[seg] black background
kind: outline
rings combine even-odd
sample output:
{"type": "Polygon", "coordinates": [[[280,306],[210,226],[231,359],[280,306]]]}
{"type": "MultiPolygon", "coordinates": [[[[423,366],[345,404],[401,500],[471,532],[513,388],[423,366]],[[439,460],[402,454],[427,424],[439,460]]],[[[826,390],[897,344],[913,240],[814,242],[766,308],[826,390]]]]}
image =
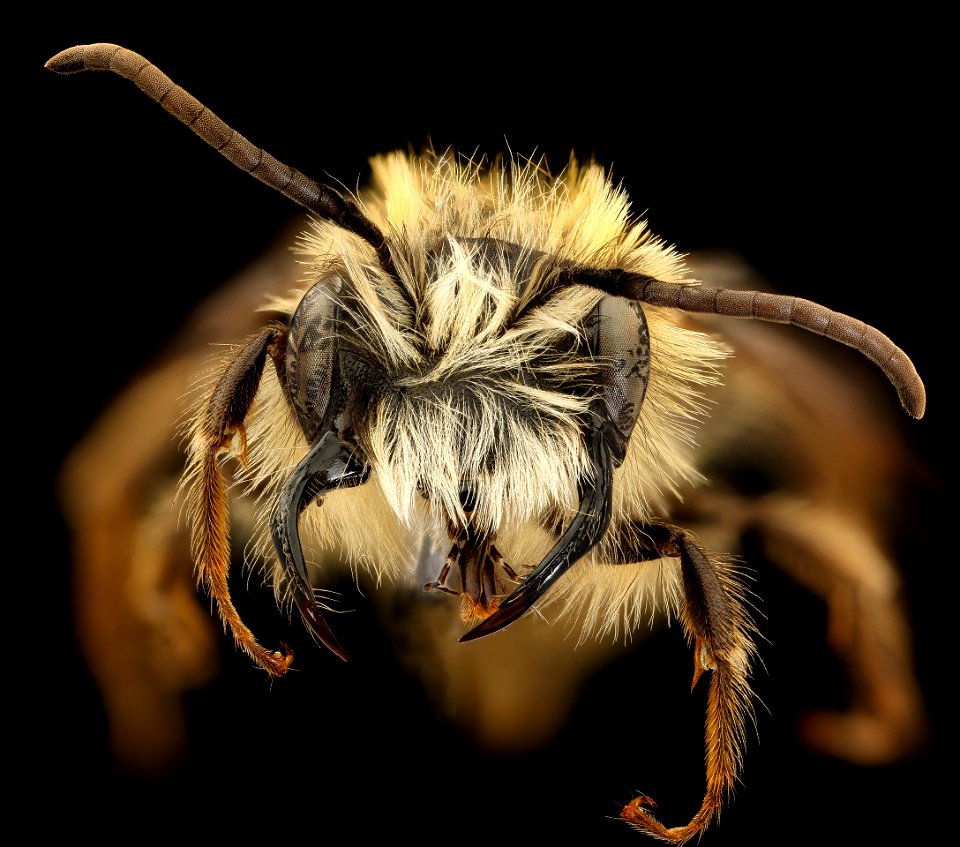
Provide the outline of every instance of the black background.
{"type": "MultiPolygon", "coordinates": [[[[952,178],[945,147],[947,110],[935,43],[942,20],[793,20],[781,29],[746,20],[661,22],[645,15],[633,25],[595,9],[555,27],[486,9],[455,21],[448,12],[343,10],[315,22],[273,8],[252,19],[209,28],[189,19],[95,23],[87,14],[36,23],[15,38],[8,170],[23,194],[12,252],[28,259],[7,285],[12,365],[23,381],[16,428],[41,458],[41,512],[28,507],[21,523],[45,521],[12,545],[8,605],[19,610],[6,697],[27,710],[19,786],[53,816],[68,802],[74,831],[107,832],[131,810],[139,814],[132,835],[178,826],[192,833],[254,834],[340,843],[344,838],[409,836],[423,843],[496,841],[562,836],[599,843],[646,843],[613,818],[635,791],[693,802],[702,786],[701,701],[686,694],[690,660],[677,630],[657,634],[590,683],[564,733],[544,752],[500,761],[472,748],[436,717],[418,687],[395,667],[371,617],[350,623],[351,665],[303,655],[303,672],[272,685],[224,642],[224,672],[216,684],[191,698],[193,753],[183,774],[143,784],[112,772],[98,697],[73,644],[66,543],[49,484],[61,458],[113,394],[149,359],[194,304],[257,254],[296,211],[286,199],[234,169],[125,81],[108,74],[58,78],[41,67],[50,54],[77,43],[112,40],[141,52],[253,141],[313,177],[362,183],[369,154],[400,147],[453,144],[462,151],[541,153],[558,169],[572,150],[610,165],[654,230],[685,251],[719,246],[740,252],[780,288],[859,317],[887,332],[912,356],[930,392],[928,418],[903,422],[904,433],[943,482],[949,418],[944,360],[953,325],[946,288],[954,279],[953,237],[937,225],[952,178]],[[909,65],[899,57],[912,47],[921,50],[909,65]]],[[[937,486],[927,499],[909,504],[917,528],[903,544],[903,568],[934,737],[919,758],[888,768],[860,769],[804,751],[791,734],[797,713],[836,697],[837,670],[823,646],[823,610],[774,573],[761,575],[770,644],[758,685],[770,712],[760,712],[738,796],[704,844],[756,844],[811,838],[822,844],[869,843],[895,835],[936,844],[949,811],[939,767],[950,765],[945,685],[950,669],[953,546],[943,540],[947,498],[937,486]]]]}

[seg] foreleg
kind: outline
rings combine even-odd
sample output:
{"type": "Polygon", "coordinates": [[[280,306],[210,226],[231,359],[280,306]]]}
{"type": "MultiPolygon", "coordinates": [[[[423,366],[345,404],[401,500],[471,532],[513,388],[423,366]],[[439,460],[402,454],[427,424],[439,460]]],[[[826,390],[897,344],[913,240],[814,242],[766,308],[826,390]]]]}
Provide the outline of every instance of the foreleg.
{"type": "Polygon", "coordinates": [[[688,640],[694,647],[693,689],[704,671],[711,671],[706,718],[706,789],[701,808],[686,825],[669,828],[660,823],[649,810],[653,800],[642,795],[633,799],[621,811],[621,818],[638,830],[668,842],[682,844],[704,831],[719,813],[724,801],[733,789],[741,767],[746,721],[753,716],[749,678],[754,645],[752,638],[754,627],[745,607],[745,590],[730,561],[704,551],[688,531],[659,522],[632,526],[630,547],[625,554],[625,561],[639,562],[678,557],[681,566],[683,597],[680,615],[688,640]]]}
{"type": "Polygon", "coordinates": [[[198,582],[206,588],[215,601],[223,625],[230,630],[236,643],[259,665],[273,675],[286,673],[293,654],[265,649],[241,619],[231,599],[227,580],[230,562],[229,523],[226,486],[220,464],[221,457],[233,447],[234,435],[241,441],[236,453],[242,463],[247,464],[247,448],[244,421],[257,393],[267,355],[281,362],[286,329],[268,328],[249,338],[227,365],[205,403],[198,411],[192,424],[190,454],[183,482],[190,490],[190,514],[193,536],[193,552],[198,582]]]}

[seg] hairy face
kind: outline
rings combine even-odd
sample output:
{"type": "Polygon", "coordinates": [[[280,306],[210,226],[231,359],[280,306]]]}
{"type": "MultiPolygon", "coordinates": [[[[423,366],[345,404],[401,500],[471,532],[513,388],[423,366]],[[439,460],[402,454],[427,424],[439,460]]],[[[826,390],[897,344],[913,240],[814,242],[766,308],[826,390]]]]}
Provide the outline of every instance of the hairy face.
{"type": "Polygon", "coordinates": [[[648,593],[670,604],[694,648],[694,682],[709,673],[706,743],[707,785],[701,806],[686,825],[666,828],[652,815],[650,798],[638,795],[620,813],[636,829],[677,844],[699,835],[716,816],[739,775],[746,722],[753,712],[750,678],[754,633],[741,580],[729,557],[705,550],[690,531],[667,521],[666,498],[699,480],[692,461],[696,424],[706,412],[702,392],[717,383],[725,345],[690,324],[690,311],[792,324],[857,348],[883,369],[915,418],[925,411],[925,390],[907,355],[874,328],[806,300],[758,292],[704,288],[688,277],[680,257],[630,215],[628,200],[600,167],[572,162],[557,176],[533,162],[462,160],[453,154],[389,155],[373,160],[371,188],[355,197],[308,178],[248,142],[142,57],[116,45],[96,44],[67,49],[47,63],[55,71],[109,70],[129,79],[231,161],[317,216],[298,244],[306,271],[302,286],[272,306],[277,317],[237,346],[198,388],[185,428],[190,449],[184,478],[197,572],[237,644],[271,675],[285,674],[294,657],[261,646],[234,607],[228,585],[230,538],[225,459],[237,459],[246,496],[262,503],[258,536],[248,557],[271,573],[279,597],[295,603],[310,634],[337,655],[346,659],[315,594],[312,550],[334,551],[380,578],[417,576],[425,543],[449,545],[428,588],[461,595],[464,619],[475,624],[460,641],[491,635],[551,598],[587,598],[586,620],[605,633],[634,623],[648,593]],[[541,547],[528,559],[525,546],[531,537],[541,547]]]}

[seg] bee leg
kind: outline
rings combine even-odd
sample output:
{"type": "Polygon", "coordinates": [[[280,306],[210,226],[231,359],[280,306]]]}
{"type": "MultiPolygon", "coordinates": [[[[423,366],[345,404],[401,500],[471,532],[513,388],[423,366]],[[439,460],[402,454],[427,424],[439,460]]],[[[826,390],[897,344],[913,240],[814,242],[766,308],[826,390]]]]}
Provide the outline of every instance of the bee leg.
{"type": "Polygon", "coordinates": [[[683,591],[681,617],[688,640],[694,644],[694,687],[704,671],[711,673],[706,722],[706,790],[700,809],[686,825],[669,828],[662,825],[648,809],[654,803],[646,796],[637,796],[622,809],[621,818],[638,830],[671,843],[682,844],[706,829],[734,788],[741,764],[746,721],[753,715],[749,678],[751,659],[755,649],[751,636],[755,628],[745,608],[744,591],[729,562],[707,553],[699,547],[690,533],[680,528],[663,524],[652,523],[636,526],[636,536],[645,547],[628,552],[637,554],[635,562],[675,556],[680,561],[683,591]]]}
{"type": "Polygon", "coordinates": [[[226,487],[220,459],[233,451],[243,464],[247,464],[247,447],[244,420],[257,393],[267,355],[278,361],[286,339],[286,330],[281,327],[268,327],[248,339],[225,368],[192,426],[190,448],[184,484],[190,488],[189,514],[192,527],[192,546],[198,581],[214,599],[224,627],[230,631],[237,645],[259,665],[273,675],[286,673],[293,654],[265,649],[243,622],[232,601],[228,585],[230,557],[229,522],[226,487]],[[239,436],[239,447],[234,450],[234,436],[239,436]]]}
{"type": "Polygon", "coordinates": [[[275,548],[279,559],[290,580],[293,593],[305,625],[316,639],[345,661],[347,657],[332,631],[321,615],[306,568],[298,526],[299,515],[311,502],[332,489],[359,485],[367,479],[368,469],[354,457],[341,442],[336,432],[328,431],[319,440],[289,476],[271,514],[270,525],[275,548]]]}

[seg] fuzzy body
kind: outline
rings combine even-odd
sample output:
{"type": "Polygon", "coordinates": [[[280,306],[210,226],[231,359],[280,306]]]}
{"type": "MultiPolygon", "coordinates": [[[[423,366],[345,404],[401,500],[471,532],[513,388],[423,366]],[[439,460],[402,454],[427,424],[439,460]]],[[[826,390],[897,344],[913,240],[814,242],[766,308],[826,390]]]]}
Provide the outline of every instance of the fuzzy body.
{"type": "MultiPolygon", "coordinates": [[[[297,246],[307,270],[306,284],[270,308],[290,316],[314,280],[338,277],[337,301],[344,313],[337,342],[363,359],[376,374],[375,389],[351,400],[352,437],[371,468],[369,484],[333,493],[301,516],[301,530],[309,557],[318,562],[339,558],[355,569],[369,570],[375,580],[422,577],[424,546],[441,547],[447,526],[467,523],[460,494],[466,480],[476,493],[470,520],[484,533],[495,534],[500,552],[520,577],[536,565],[560,525],[569,524],[578,507],[577,481],[591,473],[581,432],[588,404],[605,389],[584,342],[584,324],[603,293],[584,286],[556,287],[557,270],[573,264],[622,269],[676,283],[687,282],[681,257],[630,217],[627,198],[598,166],[573,163],[556,179],[535,163],[496,163],[489,169],[432,152],[421,157],[393,154],[372,160],[373,185],[360,200],[365,213],[385,232],[393,247],[397,279],[383,272],[368,245],[327,221],[313,221],[297,246]]],[[[654,603],[676,604],[676,573],[669,563],[626,566],[618,544],[631,524],[646,522],[669,496],[698,479],[691,460],[693,424],[701,411],[701,387],[717,381],[716,367],[726,353],[714,338],[685,327],[674,310],[644,306],[651,347],[649,382],[623,464],[614,473],[613,512],[606,538],[559,584],[547,599],[573,609],[589,630],[627,634],[654,603]]],[[[262,526],[279,487],[308,446],[276,375],[268,367],[245,424],[249,464],[241,476],[263,503],[262,526]]],[[[252,559],[273,561],[268,532],[252,550],[252,559]]],[[[285,583],[278,572],[275,584],[282,595],[285,583]]]]}
{"type": "Polygon", "coordinates": [[[481,163],[445,155],[390,155],[374,159],[372,185],[364,196],[350,197],[283,164],[237,133],[138,53],[103,43],[69,48],[46,63],[55,72],[112,71],[128,79],[235,165],[317,215],[298,243],[306,273],[302,284],[271,305],[278,317],[242,342],[200,385],[185,428],[190,447],[182,487],[187,493],[196,573],[238,646],[273,676],[286,673],[294,656],[263,647],[242,620],[230,596],[230,509],[223,459],[235,457],[245,499],[261,503],[258,527],[245,559],[270,573],[279,599],[296,605],[311,636],[346,659],[318,604],[319,566],[336,561],[379,582],[415,577],[425,588],[461,595],[463,619],[481,618],[460,641],[492,635],[538,606],[554,603],[586,633],[629,635],[657,606],[678,617],[694,650],[693,686],[708,673],[705,792],[700,808],[685,825],[667,828],[654,817],[644,794],[622,807],[621,818],[642,832],[679,845],[699,836],[718,814],[741,769],[745,724],[752,714],[750,679],[755,634],[746,589],[729,557],[707,552],[688,529],[667,522],[678,500],[700,482],[692,458],[694,429],[727,350],[680,316],[698,312],[794,325],[856,348],[884,370],[911,416],[923,416],[926,392],[907,355],[877,329],[799,297],[698,287],[686,275],[681,257],[630,216],[627,198],[599,167],[573,162],[556,178],[532,161],[481,163]]]}

